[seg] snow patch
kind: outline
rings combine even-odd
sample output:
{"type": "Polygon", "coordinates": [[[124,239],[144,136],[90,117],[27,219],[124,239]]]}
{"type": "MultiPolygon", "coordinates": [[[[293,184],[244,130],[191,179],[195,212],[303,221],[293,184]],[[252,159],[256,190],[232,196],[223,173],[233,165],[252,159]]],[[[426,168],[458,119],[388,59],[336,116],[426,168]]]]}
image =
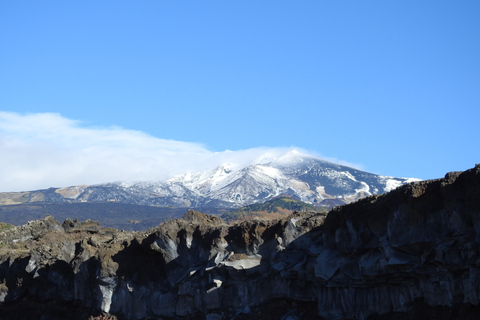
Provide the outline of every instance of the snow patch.
{"type": "Polygon", "coordinates": [[[371,194],[370,192],[370,188],[367,183],[366,183],[362,181],[360,183],[360,187],[356,189],[355,190],[356,194],[357,193],[363,192],[371,194]]]}
{"type": "Polygon", "coordinates": [[[387,178],[386,183],[384,190],[386,192],[388,192],[395,189],[404,184],[400,181],[395,179],[388,179],[387,178]]]}

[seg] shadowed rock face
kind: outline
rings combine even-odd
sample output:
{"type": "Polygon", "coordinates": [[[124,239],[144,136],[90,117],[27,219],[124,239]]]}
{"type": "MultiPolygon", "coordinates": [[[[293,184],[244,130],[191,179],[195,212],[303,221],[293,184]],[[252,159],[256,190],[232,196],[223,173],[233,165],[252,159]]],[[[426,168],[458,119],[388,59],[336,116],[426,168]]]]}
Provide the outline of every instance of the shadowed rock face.
{"type": "Polygon", "coordinates": [[[280,299],[317,305],[316,315],[329,319],[365,319],[395,312],[410,312],[420,300],[427,306],[479,305],[480,296],[480,165],[462,173],[448,173],[444,179],[419,182],[403,186],[385,195],[368,197],[352,204],[336,208],[328,214],[294,214],[286,219],[271,221],[250,221],[229,227],[218,217],[205,215],[192,210],[186,213],[183,219],[171,220],[148,232],[134,233],[103,229],[93,222],[66,221],[62,226],[52,216],[0,234],[0,299],[4,308],[24,300],[72,303],[92,311],[101,310],[128,319],[145,319],[157,317],[184,317],[202,314],[213,318],[221,316],[225,318],[241,317],[241,313],[280,299]]]}

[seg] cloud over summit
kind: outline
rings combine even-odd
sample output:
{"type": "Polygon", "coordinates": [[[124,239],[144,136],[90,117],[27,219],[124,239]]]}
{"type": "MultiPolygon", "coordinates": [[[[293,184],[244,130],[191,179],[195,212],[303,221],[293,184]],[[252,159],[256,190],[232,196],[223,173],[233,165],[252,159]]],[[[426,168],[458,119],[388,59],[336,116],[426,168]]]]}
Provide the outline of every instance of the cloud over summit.
{"type": "Polygon", "coordinates": [[[18,191],[83,184],[92,184],[113,181],[131,181],[164,179],[184,171],[205,169],[224,161],[232,161],[235,157],[242,161],[252,160],[262,149],[254,149],[241,152],[212,152],[200,144],[156,138],[142,132],[115,127],[84,127],[80,121],[68,119],[56,113],[21,114],[9,112],[0,112],[0,182],[0,191],[18,191]]]}
{"type": "Polygon", "coordinates": [[[10,112],[0,112],[0,185],[0,192],[15,191],[23,191],[83,184],[93,184],[117,181],[148,181],[166,179],[176,174],[192,171],[212,169],[222,163],[229,163],[235,167],[267,161],[288,152],[289,148],[254,148],[245,150],[212,152],[201,144],[156,138],[143,132],[116,127],[86,127],[79,121],[66,118],[56,113],[21,114],[10,112]]]}

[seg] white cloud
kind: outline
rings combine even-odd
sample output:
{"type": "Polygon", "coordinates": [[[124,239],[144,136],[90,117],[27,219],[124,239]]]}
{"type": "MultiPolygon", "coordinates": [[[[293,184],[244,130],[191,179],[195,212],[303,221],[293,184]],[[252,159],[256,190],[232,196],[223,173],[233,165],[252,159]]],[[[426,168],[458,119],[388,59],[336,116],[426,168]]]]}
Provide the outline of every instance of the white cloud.
{"type": "Polygon", "coordinates": [[[260,162],[268,158],[277,157],[287,152],[291,148],[253,148],[249,150],[213,152],[199,144],[179,141],[160,139],[141,132],[115,127],[84,127],[79,121],[71,120],[54,113],[22,114],[0,111],[0,192],[33,190],[51,187],[60,187],[83,184],[92,184],[117,181],[161,180],[176,174],[196,170],[210,169],[222,163],[229,163],[239,166],[254,162],[260,162]]]}
{"type": "Polygon", "coordinates": [[[47,113],[23,115],[0,111],[0,170],[2,178],[0,182],[0,191],[14,191],[82,184],[92,184],[110,181],[125,180],[151,180],[164,178],[170,173],[180,172],[184,166],[188,167],[191,157],[206,157],[212,153],[200,145],[192,143],[159,139],[140,132],[115,127],[109,128],[91,128],[81,127],[79,122],[67,119],[58,114],[47,113]]]}

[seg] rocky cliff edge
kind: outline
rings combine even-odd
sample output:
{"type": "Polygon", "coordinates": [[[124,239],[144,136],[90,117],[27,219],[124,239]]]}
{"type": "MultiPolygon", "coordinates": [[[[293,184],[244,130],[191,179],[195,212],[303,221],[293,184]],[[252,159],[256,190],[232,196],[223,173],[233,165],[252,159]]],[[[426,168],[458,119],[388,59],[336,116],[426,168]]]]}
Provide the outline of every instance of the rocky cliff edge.
{"type": "MultiPolygon", "coordinates": [[[[182,219],[171,220],[148,232],[125,232],[102,228],[93,221],[78,222],[70,219],[61,224],[50,216],[0,234],[0,315],[4,319],[35,319],[27,316],[22,318],[8,311],[25,302],[65,304],[90,312],[102,312],[126,319],[189,318],[226,319],[239,318],[248,313],[250,318],[266,318],[254,309],[273,301],[284,300],[308,303],[315,308],[315,315],[328,319],[366,319],[394,313],[412,312],[418,302],[431,307],[478,306],[480,302],[480,164],[473,169],[448,174],[442,179],[417,182],[402,186],[385,195],[371,196],[354,203],[336,208],[327,214],[296,213],[283,220],[263,221],[249,221],[232,226],[225,224],[220,218],[189,210],[182,219]]],[[[49,313],[45,319],[62,319],[61,315],[49,313]]]]}

